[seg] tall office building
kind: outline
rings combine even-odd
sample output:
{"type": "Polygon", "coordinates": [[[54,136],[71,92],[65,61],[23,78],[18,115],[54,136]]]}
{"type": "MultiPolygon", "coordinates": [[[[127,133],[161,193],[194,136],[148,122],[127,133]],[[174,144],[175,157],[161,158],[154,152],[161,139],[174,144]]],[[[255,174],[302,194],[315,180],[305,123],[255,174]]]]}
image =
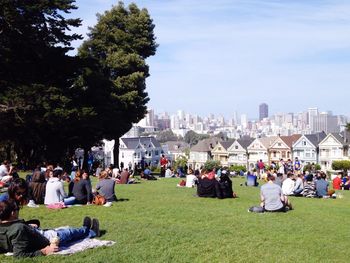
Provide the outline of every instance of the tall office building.
{"type": "Polygon", "coordinates": [[[263,103],[259,105],[259,119],[260,121],[263,120],[263,119],[268,117],[268,105],[265,103],[263,103]]]}
{"type": "Polygon", "coordinates": [[[309,128],[311,132],[315,131],[315,127],[314,126],[315,120],[318,116],[319,112],[318,114],[318,108],[308,108],[308,120],[309,128]]]}

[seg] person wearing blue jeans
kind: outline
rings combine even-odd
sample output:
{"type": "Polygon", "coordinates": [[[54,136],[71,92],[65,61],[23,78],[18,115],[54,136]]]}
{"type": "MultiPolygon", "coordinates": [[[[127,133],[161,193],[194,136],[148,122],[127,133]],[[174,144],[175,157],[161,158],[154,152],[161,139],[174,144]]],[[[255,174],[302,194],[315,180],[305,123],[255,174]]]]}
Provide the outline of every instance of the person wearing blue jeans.
{"type": "Polygon", "coordinates": [[[64,245],[71,241],[82,239],[88,237],[100,236],[99,221],[96,219],[91,220],[91,217],[85,217],[83,221],[83,226],[78,228],[69,228],[54,230],[41,230],[37,227],[41,224],[38,220],[32,220],[32,222],[26,222],[18,218],[19,208],[17,204],[13,200],[0,202],[0,253],[12,252],[15,257],[32,257],[52,254],[58,251],[60,245],[64,245]]]}

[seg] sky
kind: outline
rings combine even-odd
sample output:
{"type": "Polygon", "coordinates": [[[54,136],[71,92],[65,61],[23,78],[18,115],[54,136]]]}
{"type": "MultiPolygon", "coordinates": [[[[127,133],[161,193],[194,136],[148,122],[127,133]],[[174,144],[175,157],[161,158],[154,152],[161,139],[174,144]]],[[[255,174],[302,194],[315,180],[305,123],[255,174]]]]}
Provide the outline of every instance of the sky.
{"type": "MultiPolygon", "coordinates": [[[[123,2],[127,5],[133,1],[141,8],[147,8],[155,25],[155,33],[159,46],[155,56],[147,59],[151,75],[147,80],[147,89],[150,99],[148,107],[154,109],[156,113],[165,112],[173,113],[180,109],[190,113],[206,116],[210,113],[231,117],[235,111],[239,114],[247,114],[250,119],[258,118],[258,105],[263,102],[269,104],[269,115],[284,112],[301,112],[310,107],[317,107],[322,111],[332,110],[334,114],[342,114],[350,116],[350,0],[242,0],[135,0],[123,2]]],[[[75,31],[86,37],[88,27],[96,24],[96,14],[110,9],[113,4],[117,4],[117,0],[77,0],[76,5],[80,8],[71,14],[84,20],[83,25],[75,31]]]]}

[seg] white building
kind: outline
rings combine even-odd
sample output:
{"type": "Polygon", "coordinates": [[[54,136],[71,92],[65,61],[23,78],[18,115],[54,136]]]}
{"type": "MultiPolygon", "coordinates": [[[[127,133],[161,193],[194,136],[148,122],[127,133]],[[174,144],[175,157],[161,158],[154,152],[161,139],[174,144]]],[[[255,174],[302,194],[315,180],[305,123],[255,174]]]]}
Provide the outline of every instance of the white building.
{"type": "Polygon", "coordinates": [[[132,165],[140,163],[143,158],[146,163],[152,166],[158,166],[159,162],[162,152],[162,148],[159,142],[153,137],[137,137],[133,138],[120,138],[119,143],[119,162],[123,162],[126,167],[130,161],[132,165]]]}

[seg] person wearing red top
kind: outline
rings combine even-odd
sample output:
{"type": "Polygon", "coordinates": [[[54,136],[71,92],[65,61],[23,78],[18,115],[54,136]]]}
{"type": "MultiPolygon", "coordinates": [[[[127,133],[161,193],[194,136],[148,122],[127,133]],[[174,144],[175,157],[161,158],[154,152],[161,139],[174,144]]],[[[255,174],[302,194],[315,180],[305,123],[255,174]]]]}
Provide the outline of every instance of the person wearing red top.
{"type": "Polygon", "coordinates": [[[159,176],[164,177],[165,177],[165,172],[168,161],[166,157],[163,155],[165,154],[163,154],[160,160],[161,171],[161,175],[159,176]]]}
{"type": "Polygon", "coordinates": [[[333,180],[333,189],[336,190],[341,190],[342,182],[342,174],[340,171],[337,176],[337,178],[336,176],[333,180]]]}

